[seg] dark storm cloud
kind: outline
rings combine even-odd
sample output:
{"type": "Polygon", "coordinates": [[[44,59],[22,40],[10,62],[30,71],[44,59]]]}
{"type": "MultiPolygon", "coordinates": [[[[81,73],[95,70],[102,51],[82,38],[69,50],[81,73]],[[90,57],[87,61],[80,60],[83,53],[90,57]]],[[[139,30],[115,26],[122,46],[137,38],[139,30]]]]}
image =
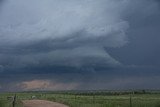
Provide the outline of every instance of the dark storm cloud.
{"type": "Polygon", "coordinates": [[[5,0],[0,0],[0,4],[1,3],[5,0]]]}
{"type": "MultiPolygon", "coordinates": [[[[160,29],[160,23],[159,21],[160,17],[159,6],[157,7],[158,3],[154,3],[149,6],[145,7],[143,5],[142,9],[143,11],[147,11],[145,12],[137,11],[132,14],[127,16],[127,19],[130,23],[130,27],[128,30],[127,34],[129,38],[129,41],[130,43],[122,48],[116,49],[107,49],[110,54],[115,57],[123,63],[128,64],[138,65],[155,66],[159,66],[160,64],[160,48],[159,50],[160,42],[160,35],[159,37],[160,32],[159,27],[160,29]],[[148,10],[149,7],[149,12],[148,10]],[[123,54],[126,53],[128,54],[123,54]]],[[[145,3],[150,3],[153,2],[149,0],[149,1],[145,3]]]]}
{"type": "Polygon", "coordinates": [[[99,1],[95,0],[83,0],[79,1],[71,0],[67,1],[63,0],[61,2],[57,0],[46,0],[42,1],[36,0],[7,0],[2,6],[0,13],[0,82],[0,90],[6,90],[12,86],[14,91],[19,87],[20,90],[45,89],[53,90],[60,89],[66,89],[68,84],[68,89],[88,89],[125,88],[143,88],[142,84],[144,83],[144,87],[153,88],[157,88],[156,85],[160,82],[159,78],[159,57],[159,35],[160,33],[158,29],[160,26],[159,20],[160,16],[159,11],[159,3],[155,0],[140,0],[142,1],[134,0],[103,0],[99,1]],[[150,85],[150,81],[154,82],[154,85],[150,85]],[[39,84],[34,87],[30,87],[34,84],[39,84]],[[141,81],[138,85],[137,80],[141,81]],[[10,77],[10,81],[6,79],[10,77]],[[54,82],[57,85],[53,85],[54,82]]]}
{"type": "MultiPolygon", "coordinates": [[[[138,68],[133,67],[131,68],[125,68],[111,69],[110,72],[103,71],[91,73],[92,72],[71,73],[72,72],[66,73],[55,73],[37,74],[22,74],[10,75],[6,74],[2,76],[0,76],[1,85],[3,88],[3,90],[7,89],[5,90],[12,89],[9,91],[14,91],[21,90],[29,89],[30,90],[35,89],[39,90],[37,89],[44,90],[42,89],[54,90],[56,86],[52,86],[52,83],[58,84],[62,84],[66,87],[64,88],[67,89],[66,85],[70,86],[67,88],[76,89],[102,89],[143,89],[147,88],[154,89],[158,89],[159,83],[160,81],[159,76],[160,78],[159,68],[156,69],[151,67],[142,67],[138,68]],[[36,87],[31,87],[29,86],[35,84],[40,84],[36,87]],[[51,84],[48,88],[43,85],[45,84],[51,84]],[[141,70],[145,71],[145,75],[144,72],[142,72],[138,71],[141,70]],[[23,87],[24,83],[26,87],[23,87]],[[8,78],[10,79],[5,79],[8,78]],[[8,88],[11,87],[13,88],[8,88]]],[[[64,89],[62,87],[58,89],[64,89]]]]}
{"type": "Polygon", "coordinates": [[[1,19],[0,29],[1,33],[0,47],[1,51],[1,58],[2,56],[1,65],[5,68],[15,69],[33,65],[34,66],[43,66],[49,64],[53,66],[61,65],[62,66],[94,66],[98,64],[98,63],[109,67],[115,66],[119,66],[121,63],[116,60],[105,51],[103,47],[119,47],[124,45],[128,42],[125,33],[128,27],[128,22],[122,19],[123,15],[120,14],[125,8],[125,1],[120,2],[103,0],[101,1],[72,1],[74,0],[60,2],[56,0],[54,1],[32,1],[18,0],[16,1],[8,0],[4,6],[2,11],[0,15],[1,19]],[[115,11],[110,12],[110,9],[115,9],[115,11]],[[104,3],[108,5],[107,8],[104,3]],[[32,2],[32,4],[29,3],[32,2]],[[116,3],[116,5],[113,4],[116,3]],[[30,7],[27,6],[30,5],[30,7]]]}

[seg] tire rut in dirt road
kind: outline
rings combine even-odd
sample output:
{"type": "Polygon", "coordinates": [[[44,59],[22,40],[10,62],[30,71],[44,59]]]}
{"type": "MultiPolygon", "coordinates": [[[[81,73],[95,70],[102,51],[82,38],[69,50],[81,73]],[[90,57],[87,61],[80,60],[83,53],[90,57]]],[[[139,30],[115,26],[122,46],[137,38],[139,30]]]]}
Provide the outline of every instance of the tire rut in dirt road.
{"type": "Polygon", "coordinates": [[[44,100],[23,100],[22,102],[24,106],[25,107],[69,107],[69,106],[55,102],[48,101],[44,100]]]}

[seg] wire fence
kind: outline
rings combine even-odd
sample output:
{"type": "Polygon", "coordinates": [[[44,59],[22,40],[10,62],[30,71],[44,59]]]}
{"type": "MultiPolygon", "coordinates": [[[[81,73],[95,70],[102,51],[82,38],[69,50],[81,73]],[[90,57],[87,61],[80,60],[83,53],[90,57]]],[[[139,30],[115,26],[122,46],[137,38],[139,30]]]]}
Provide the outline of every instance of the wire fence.
{"type": "Polygon", "coordinates": [[[56,102],[63,103],[70,106],[71,107],[160,107],[160,94],[134,94],[116,95],[106,95],[88,94],[75,94],[57,93],[59,94],[53,93],[18,93],[17,95],[11,94],[13,95],[0,96],[0,107],[22,107],[19,105],[17,105],[17,102],[24,100],[31,100],[35,99],[42,100],[47,100],[56,102]],[[8,105],[1,104],[1,102],[6,103],[8,103],[8,105]]]}

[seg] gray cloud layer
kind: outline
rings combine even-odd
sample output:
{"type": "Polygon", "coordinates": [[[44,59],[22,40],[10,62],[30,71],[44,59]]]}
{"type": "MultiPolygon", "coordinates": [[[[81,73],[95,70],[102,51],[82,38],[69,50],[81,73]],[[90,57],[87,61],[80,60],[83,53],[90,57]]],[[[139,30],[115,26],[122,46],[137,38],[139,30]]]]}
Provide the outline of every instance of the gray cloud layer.
{"type": "Polygon", "coordinates": [[[128,27],[128,22],[123,19],[123,14],[121,14],[125,9],[127,1],[113,1],[105,0],[99,1],[93,0],[73,1],[75,0],[65,1],[60,2],[56,0],[52,1],[50,0],[40,1],[34,0],[36,1],[16,0],[17,1],[8,0],[5,4],[0,15],[1,19],[0,26],[1,37],[0,42],[1,53],[3,58],[8,54],[7,59],[9,56],[12,63],[12,60],[20,59],[19,63],[30,63],[32,64],[41,63],[40,60],[44,60],[49,59],[49,63],[54,64],[62,64],[66,65],[66,63],[72,65],[81,65],[92,62],[93,58],[93,64],[99,63],[103,63],[107,65],[115,65],[119,63],[106,52],[103,48],[106,47],[119,47],[124,45],[127,41],[126,35],[125,33],[128,27]],[[85,61],[87,57],[91,61],[85,61]]]}
{"type": "MultiPolygon", "coordinates": [[[[58,1],[60,0],[7,0],[1,3],[0,14],[0,73],[2,77],[8,75],[21,75],[26,74],[31,76],[34,74],[44,74],[39,76],[41,77],[45,74],[51,74],[51,75],[67,73],[80,73],[88,72],[84,75],[95,75],[91,73],[99,74],[102,71],[107,72],[103,75],[111,75],[113,71],[118,80],[119,71],[124,71],[127,76],[131,76],[132,72],[127,73],[126,71],[133,71],[133,68],[128,69],[130,63],[123,63],[123,60],[127,55],[129,47],[123,52],[107,51],[111,49],[123,50],[128,44],[132,44],[128,38],[136,37],[137,33],[130,32],[135,29],[134,26],[137,27],[137,23],[143,22],[142,20],[157,14],[159,11],[159,3],[155,0],[140,0],[142,1],[134,0],[83,0],[79,1],[71,0],[66,1],[64,0],[58,1]],[[117,57],[122,55],[122,58],[117,57]],[[127,37],[132,36],[134,37],[127,37]]],[[[14,82],[19,82],[31,84],[41,80],[45,83],[49,81],[53,77],[40,78],[37,80],[38,76],[32,76],[35,78],[29,78],[22,81],[22,78],[19,80],[12,78],[14,82]]],[[[143,72],[146,68],[141,69],[141,66],[134,64],[136,68],[143,72]]],[[[77,83],[81,84],[82,88],[84,80],[80,79],[77,83]]],[[[145,32],[146,28],[143,25],[144,30],[138,31],[136,32],[145,32]]],[[[72,77],[67,75],[62,77],[66,78],[72,77]]],[[[0,86],[5,83],[5,77],[0,86]]],[[[11,86],[12,82],[5,87],[11,86]]],[[[22,85],[17,83],[17,87],[22,85]]],[[[99,82],[104,89],[103,85],[99,82]]],[[[155,72],[158,72],[157,68],[155,72]]],[[[111,81],[110,79],[105,81],[111,81]]]]}

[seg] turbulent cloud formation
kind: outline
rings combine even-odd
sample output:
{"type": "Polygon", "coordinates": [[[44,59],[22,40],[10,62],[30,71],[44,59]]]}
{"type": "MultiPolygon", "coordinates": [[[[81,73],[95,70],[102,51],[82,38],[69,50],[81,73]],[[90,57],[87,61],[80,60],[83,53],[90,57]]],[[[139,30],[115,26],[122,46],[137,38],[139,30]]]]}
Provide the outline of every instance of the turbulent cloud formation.
{"type": "Polygon", "coordinates": [[[4,60],[6,60],[5,56],[10,58],[11,63],[10,66],[14,66],[14,59],[19,65],[26,64],[24,65],[30,64],[44,63],[40,60],[48,60],[49,58],[49,63],[55,65],[66,65],[66,63],[69,65],[85,65],[86,63],[89,65],[93,65],[97,63],[101,63],[106,66],[121,64],[110,56],[104,49],[104,47],[118,47],[122,46],[127,43],[127,38],[125,33],[128,27],[128,22],[123,19],[123,14],[121,14],[125,9],[127,3],[128,2],[124,0],[120,1],[100,0],[102,1],[92,0],[86,0],[78,1],[72,0],[68,1],[48,0],[42,1],[34,0],[7,0],[0,14],[1,19],[0,23],[1,40],[0,38],[1,57],[5,58],[1,62],[5,67],[4,60]],[[15,60],[19,59],[20,61],[15,60]]]}
{"type": "MultiPolygon", "coordinates": [[[[144,60],[144,57],[137,57],[143,49],[149,50],[145,54],[144,51],[142,56],[153,54],[149,49],[153,49],[152,45],[143,46],[143,42],[148,38],[152,40],[154,36],[158,42],[159,38],[152,33],[159,25],[156,19],[160,18],[159,9],[159,2],[156,0],[82,0],[26,0],[0,0],[0,78],[1,90],[6,90],[11,86],[15,88],[19,87],[23,90],[53,89],[62,89],[68,85],[68,89],[76,89],[82,87],[86,88],[93,87],[107,88],[108,86],[117,88],[121,84],[127,87],[131,83],[135,83],[135,77],[139,75],[138,71],[142,72],[146,71],[147,73],[144,78],[145,82],[150,74],[149,70],[151,71],[155,70],[156,75],[159,68],[156,66],[151,69],[144,63],[140,65],[132,60],[138,60],[137,62],[146,62],[148,61],[138,61],[140,59],[144,60]],[[126,79],[122,79],[122,82],[118,82],[125,74],[126,79]],[[7,80],[7,76],[11,76],[11,80],[7,80]],[[63,76],[55,77],[56,73],[63,76]],[[31,84],[37,84],[33,88],[31,84]],[[121,50],[119,51],[115,51],[110,49],[121,50]],[[99,75],[99,79],[94,79],[99,75]],[[93,79],[93,81],[87,79],[89,78],[93,79]],[[151,30],[151,34],[147,32],[151,30]],[[135,71],[134,78],[132,76],[135,71]],[[116,77],[116,79],[112,79],[112,77],[116,77]],[[89,87],[89,83],[93,85],[89,87]],[[111,86],[112,82],[115,86],[111,86]],[[17,86],[13,86],[13,84],[17,84],[17,86]],[[29,76],[24,78],[24,75],[29,76]],[[4,84],[9,81],[9,84],[4,84]],[[105,82],[109,85],[104,85],[105,82]],[[123,82],[128,80],[130,82],[123,82]],[[92,83],[95,82],[96,86],[92,83]],[[53,76],[55,80],[52,80],[53,76]],[[104,82],[101,82],[103,78],[104,82]]],[[[160,34],[157,29],[156,35],[160,34]]],[[[157,60],[160,55],[156,55],[157,60]]],[[[150,66],[155,66],[151,64],[150,66]]]]}

